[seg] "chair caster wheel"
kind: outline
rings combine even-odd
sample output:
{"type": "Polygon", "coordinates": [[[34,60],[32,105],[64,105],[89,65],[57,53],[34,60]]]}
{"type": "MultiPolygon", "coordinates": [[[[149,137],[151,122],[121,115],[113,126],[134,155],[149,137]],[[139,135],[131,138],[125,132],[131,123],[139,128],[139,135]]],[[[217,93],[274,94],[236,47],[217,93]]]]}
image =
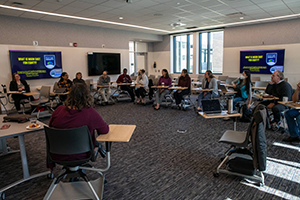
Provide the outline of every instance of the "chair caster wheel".
{"type": "Polygon", "coordinates": [[[0,199],[3,200],[5,199],[5,193],[1,193],[0,195],[0,199]]]}
{"type": "Polygon", "coordinates": [[[214,175],[213,176],[217,178],[221,175],[220,174],[216,172],[212,174],[214,175]]]}
{"type": "Polygon", "coordinates": [[[53,179],[54,178],[54,174],[53,173],[49,173],[48,175],[47,173],[47,178],[49,179],[53,179]]]}

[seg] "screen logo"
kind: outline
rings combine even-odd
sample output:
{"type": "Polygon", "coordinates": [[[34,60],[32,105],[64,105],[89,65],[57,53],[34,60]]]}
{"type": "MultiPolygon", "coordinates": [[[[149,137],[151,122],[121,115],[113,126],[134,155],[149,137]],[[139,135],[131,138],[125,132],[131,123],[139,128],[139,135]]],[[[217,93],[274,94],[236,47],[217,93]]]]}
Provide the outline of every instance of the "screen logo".
{"type": "Polygon", "coordinates": [[[44,55],[44,63],[45,67],[49,69],[53,69],[54,68],[56,63],[55,62],[55,55],[44,55]]]}
{"type": "Polygon", "coordinates": [[[272,66],[276,64],[277,62],[277,53],[266,53],[266,63],[270,66],[272,66]]]}
{"type": "Polygon", "coordinates": [[[54,69],[50,71],[50,76],[54,78],[59,78],[60,77],[62,73],[62,69],[54,69]]]}

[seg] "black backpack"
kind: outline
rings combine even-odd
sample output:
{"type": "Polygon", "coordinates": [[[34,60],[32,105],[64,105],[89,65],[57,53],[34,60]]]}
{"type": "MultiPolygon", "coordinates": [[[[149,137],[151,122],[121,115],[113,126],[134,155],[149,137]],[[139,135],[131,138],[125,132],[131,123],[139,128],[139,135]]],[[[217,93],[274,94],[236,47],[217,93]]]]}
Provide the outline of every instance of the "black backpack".
{"type": "Polygon", "coordinates": [[[252,111],[251,107],[250,109],[248,109],[246,104],[244,104],[244,106],[243,104],[241,108],[242,110],[242,117],[240,118],[240,122],[251,122],[252,116],[252,111]]]}

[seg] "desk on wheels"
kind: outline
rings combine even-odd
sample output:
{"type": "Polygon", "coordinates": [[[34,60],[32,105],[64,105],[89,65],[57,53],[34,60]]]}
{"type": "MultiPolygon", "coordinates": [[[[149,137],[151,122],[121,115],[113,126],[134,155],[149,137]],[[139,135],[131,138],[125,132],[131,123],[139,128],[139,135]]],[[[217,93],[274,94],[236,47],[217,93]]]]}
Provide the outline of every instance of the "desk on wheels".
{"type": "Polygon", "coordinates": [[[278,103],[286,106],[294,109],[298,109],[299,111],[300,107],[300,104],[296,103],[295,103],[292,101],[285,102],[281,101],[278,101],[278,103]]]}
{"type": "Polygon", "coordinates": [[[20,180],[0,189],[0,197],[3,197],[4,192],[9,189],[21,183],[32,179],[38,177],[45,175],[50,174],[50,171],[48,171],[41,173],[33,175],[30,175],[29,172],[27,158],[24,139],[24,135],[36,131],[43,130],[43,127],[47,125],[39,121],[36,122],[42,126],[38,129],[28,130],[25,128],[31,123],[29,121],[24,123],[10,122],[3,122],[3,117],[7,115],[0,115],[0,126],[3,127],[1,126],[5,124],[9,124],[11,125],[8,129],[2,130],[0,130],[0,142],[2,143],[3,155],[8,154],[6,146],[6,138],[14,137],[17,136],[19,140],[20,151],[22,164],[23,172],[23,178],[20,180]]]}
{"type": "Polygon", "coordinates": [[[233,130],[236,131],[236,121],[237,117],[241,117],[242,115],[239,113],[228,114],[227,111],[222,111],[222,113],[218,114],[216,114],[208,115],[203,112],[199,112],[197,113],[206,119],[221,118],[227,118],[225,117],[233,118],[234,123],[233,126],[233,130]]]}

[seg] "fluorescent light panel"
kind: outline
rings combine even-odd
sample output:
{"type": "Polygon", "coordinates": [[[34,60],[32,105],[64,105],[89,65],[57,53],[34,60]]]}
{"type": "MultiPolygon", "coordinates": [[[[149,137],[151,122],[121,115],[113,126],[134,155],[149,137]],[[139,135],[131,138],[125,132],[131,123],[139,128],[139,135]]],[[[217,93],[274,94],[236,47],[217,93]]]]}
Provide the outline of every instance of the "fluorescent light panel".
{"type": "MultiPolygon", "coordinates": [[[[105,20],[102,20],[90,18],[81,17],[69,15],[54,13],[41,11],[22,8],[10,6],[2,5],[0,5],[0,8],[4,8],[9,9],[22,11],[27,12],[40,14],[68,18],[95,22],[123,26],[135,28],[148,30],[166,33],[169,34],[179,33],[182,32],[186,32],[187,30],[170,31],[141,26],[123,23],[114,22],[105,20]]],[[[296,14],[282,16],[261,19],[238,22],[223,24],[209,26],[197,28],[195,29],[191,29],[188,31],[198,31],[202,30],[218,28],[234,26],[243,25],[261,22],[271,21],[284,19],[300,17],[300,13],[296,14]]]]}

